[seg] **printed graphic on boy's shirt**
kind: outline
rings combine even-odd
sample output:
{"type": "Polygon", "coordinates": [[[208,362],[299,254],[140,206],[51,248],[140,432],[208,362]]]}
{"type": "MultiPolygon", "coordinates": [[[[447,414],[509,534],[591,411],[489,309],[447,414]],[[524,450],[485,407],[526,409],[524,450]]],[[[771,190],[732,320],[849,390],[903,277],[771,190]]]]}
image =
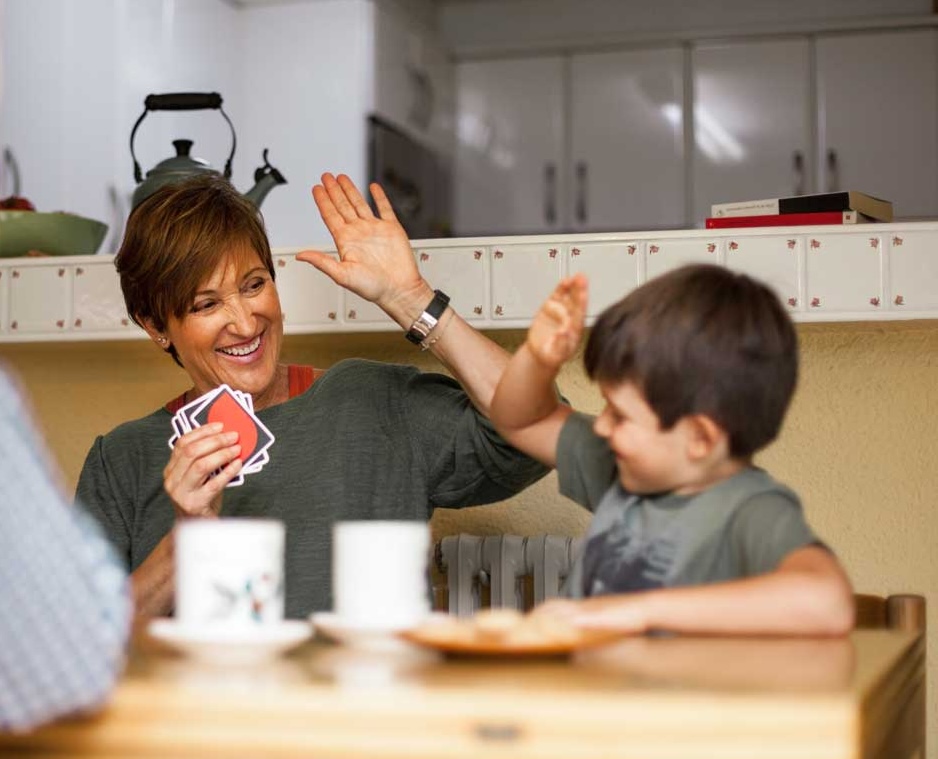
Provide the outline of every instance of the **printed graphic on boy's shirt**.
{"type": "Polygon", "coordinates": [[[647,540],[629,533],[624,520],[618,522],[608,531],[589,539],[584,554],[584,594],[588,596],[619,592],[645,590],[663,587],[674,564],[679,542],[675,535],[660,536],[647,540]]]}

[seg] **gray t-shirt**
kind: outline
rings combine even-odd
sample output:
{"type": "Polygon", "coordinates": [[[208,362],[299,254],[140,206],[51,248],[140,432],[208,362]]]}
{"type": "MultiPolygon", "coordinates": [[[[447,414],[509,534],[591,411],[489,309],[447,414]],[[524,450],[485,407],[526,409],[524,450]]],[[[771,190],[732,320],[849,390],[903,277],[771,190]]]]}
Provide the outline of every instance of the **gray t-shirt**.
{"type": "MultiPolygon", "coordinates": [[[[305,393],[256,414],[275,436],[269,461],[260,473],[246,476],[244,484],[224,491],[222,515],[272,517],[286,523],[286,616],[294,618],[331,608],[331,525],[338,520],[371,519],[427,520],[435,506],[453,508],[488,503],[509,497],[546,474],[546,469],[502,440],[453,379],[411,367],[355,359],[341,362],[322,375],[305,393]]],[[[162,472],[169,458],[170,412],[161,409],[146,417],[122,425],[95,441],[80,476],[76,495],[100,521],[130,571],[136,570],[176,521],[172,504],[164,490],[162,472]]]]}
{"type": "Polygon", "coordinates": [[[685,497],[671,493],[643,496],[627,492],[619,482],[615,459],[606,442],[592,431],[593,418],[576,412],[565,423],[558,442],[557,467],[561,492],[595,513],[567,584],[570,595],[583,596],[710,583],[761,574],[772,570],[793,550],[818,542],[804,519],[798,495],[753,466],[703,492],[685,497]]]}

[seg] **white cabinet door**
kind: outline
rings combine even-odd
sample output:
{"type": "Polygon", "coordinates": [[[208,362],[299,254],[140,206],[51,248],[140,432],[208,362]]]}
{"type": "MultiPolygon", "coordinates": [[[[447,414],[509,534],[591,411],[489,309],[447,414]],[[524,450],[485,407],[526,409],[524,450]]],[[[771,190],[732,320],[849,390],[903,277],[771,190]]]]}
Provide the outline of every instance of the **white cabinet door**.
{"type": "Polygon", "coordinates": [[[802,280],[803,237],[798,235],[778,236],[753,236],[741,235],[737,237],[731,237],[724,240],[726,263],[727,267],[739,271],[763,282],[773,289],[781,301],[790,312],[804,311],[804,300],[800,284],[802,280]]]}
{"type": "Polygon", "coordinates": [[[806,242],[806,308],[810,316],[825,318],[825,314],[836,314],[841,318],[852,313],[874,312],[883,310],[882,263],[882,237],[874,234],[851,234],[829,235],[807,235],[806,242]]]}
{"type": "Polygon", "coordinates": [[[702,227],[713,203],[796,195],[811,191],[811,135],[809,101],[809,43],[805,38],[765,41],[701,45],[693,50],[694,92],[694,153],[693,162],[694,192],[693,223],[702,227]]]}
{"type": "Polygon", "coordinates": [[[638,286],[640,278],[639,267],[642,255],[642,244],[637,241],[625,241],[613,243],[588,243],[574,244],[569,248],[568,259],[568,274],[584,273],[588,280],[588,298],[587,317],[591,319],[596,317],[606,308],[619,300],[638,286]]]}
{"type": "Polygon", "coordinates": [[[938,256],[936,256],[936,238],[934,233],[924,232],[900,232],[889,236],[889,255],[888,259],[889,289],[886,301],[890,310],[899,313],[907,312],[938,311],[938,256]]]}
{"type": "Polygon", "coordinates": [[[491,270],[492,316],[493,320],[530,320],[553,290],[561,276],[563,257],[561,248],[545,244],[510,244],[493,247],[491,270]]]}
{"type": "Polygon", "coordinates": [[[817,42],[821,190],[858,190],[893,201],[896,218],[935,216],[938,211],[938,32],[932,29],[833,36],[819,38],[817,42]]]}
{"type": "Polygon", "coordinates": [[[564,180],[569,187],[568,228],[580,231],[617,231],[629,229],[682,228],[686,223],[684,183],[683,117],[683,53],[679,47],[576,55],[571,58],[570,109],[572,160],[564,180]]]}
{"type": "Polygon", "coordinates": [[[431,286],[444,292],[450,297],[450,303],[455,311],[467,321],[477,321],[488,317],[489,310],[487,300],[487,248],[482,246],[460,247],[449,248],[419,248],[415,250],[419,269],[422,275],[431,286]]]}
{"type": "Polygon", "coordinates": [[[139,329],[128,317],[120,286],[120,282],[113,265],[78,265],[73,268],[73,308],[70,325],[73,330],[92,334],[96,332],[122,330],[132,331],[139,329]]]}
{"type": "Polygon", "coordinates": [[[702,263],[721,264],[721,241],[717,238],[696,237],[691,239],[670,238],[654,240],[649,240],[646,246],[645,281],[649,280],[668,271],[685,265],[702,263]]]}
{"type": "Polygon", "coordinates": [[[315,331],[325,331],[338,322],[341,306],[341,289],[328,276],[306,262],[296,260],[294,253],[274,254],[277,287],[281,302],[285,331],[292,333],[301,332],[307,329],[315,331]]]}
{"type": "Polygon", "coordinates": [[[9,328],[13,334],[34,333],[47,335],[66,331],[70,307],[70,270],[64,265],[51,264],[40,266],[13,266],[10,270],[10,319],[9,328]]]}
{"type": "Polygon", "coordinates": [[[454,231],[459,236],[527,234],[562,230],[564,134],[564,64],[562,58],[540,58],[462,62],[456,66],[458,119],[454,200],[454,231]]]}

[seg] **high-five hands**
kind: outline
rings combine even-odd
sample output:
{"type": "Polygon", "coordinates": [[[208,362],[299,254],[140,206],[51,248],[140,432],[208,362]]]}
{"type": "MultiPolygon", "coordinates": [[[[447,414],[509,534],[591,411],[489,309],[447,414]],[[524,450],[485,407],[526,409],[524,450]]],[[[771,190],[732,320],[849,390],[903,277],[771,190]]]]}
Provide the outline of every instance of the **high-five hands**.
{"type": "Polygon", "coordinates": [[[313,187],[312,194],[323,220],[335,242],[339,260],[324,252],[308,250],[297,254],[297,259],[310,263],[341,286],[378,305],[390,313],[397,301],[423,289],[433,294],[420,276],[406,232],[398,220],[384,191],[378,184],[371,184],[369,188],[378,211],[377,217],[349,177],[343,174],[337,176],[327,173],[322,176],[322,183],[313,187]]]}
{"type": "Polygon", "coordinates": [[[557,369],[575,355],[584,329],[588,295],[587,280],[584,274],[579,273],[561,281],[536,314],[527,333],[526,345],[537,361],[550,368],[557,369]]]}

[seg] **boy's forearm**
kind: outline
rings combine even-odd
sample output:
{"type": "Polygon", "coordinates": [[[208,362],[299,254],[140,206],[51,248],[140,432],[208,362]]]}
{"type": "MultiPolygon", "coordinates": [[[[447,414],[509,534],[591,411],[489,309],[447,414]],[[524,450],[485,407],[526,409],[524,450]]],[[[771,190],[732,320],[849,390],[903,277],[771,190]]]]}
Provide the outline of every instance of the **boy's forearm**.
{"type": "Polygon", "coordinates": [[[840,635],[849,632],[853,624],[853,604],[849,586],[835,577],[799,572],[774,572],[761,576],[711,585],[650,591],[642,601],[647,628],[706,634],[742,634],[840,635]]]}
{"type": "Polygon", "coordinates": [[[575,623],[582,626],[620,629],[625,632],[642,632],[655,629],[697,634],[750,635],[843,635],[853,628],[854,616],[853,592],[848,579],[834,557],[819,547],[807,547],[793,552],[776,570],[759,576],[712,584],[594,597],[578,602],[563,613],[573,616],[575,623]]]}
{"type": "Polygon", "coordinates": [[[503,433],[527,428],[546,418],[562,404],[556,390],[555,383],[557,372],[537,361],[525,343],[513,355],[499,383],[492,405],[492,420],[503,433]]]}

